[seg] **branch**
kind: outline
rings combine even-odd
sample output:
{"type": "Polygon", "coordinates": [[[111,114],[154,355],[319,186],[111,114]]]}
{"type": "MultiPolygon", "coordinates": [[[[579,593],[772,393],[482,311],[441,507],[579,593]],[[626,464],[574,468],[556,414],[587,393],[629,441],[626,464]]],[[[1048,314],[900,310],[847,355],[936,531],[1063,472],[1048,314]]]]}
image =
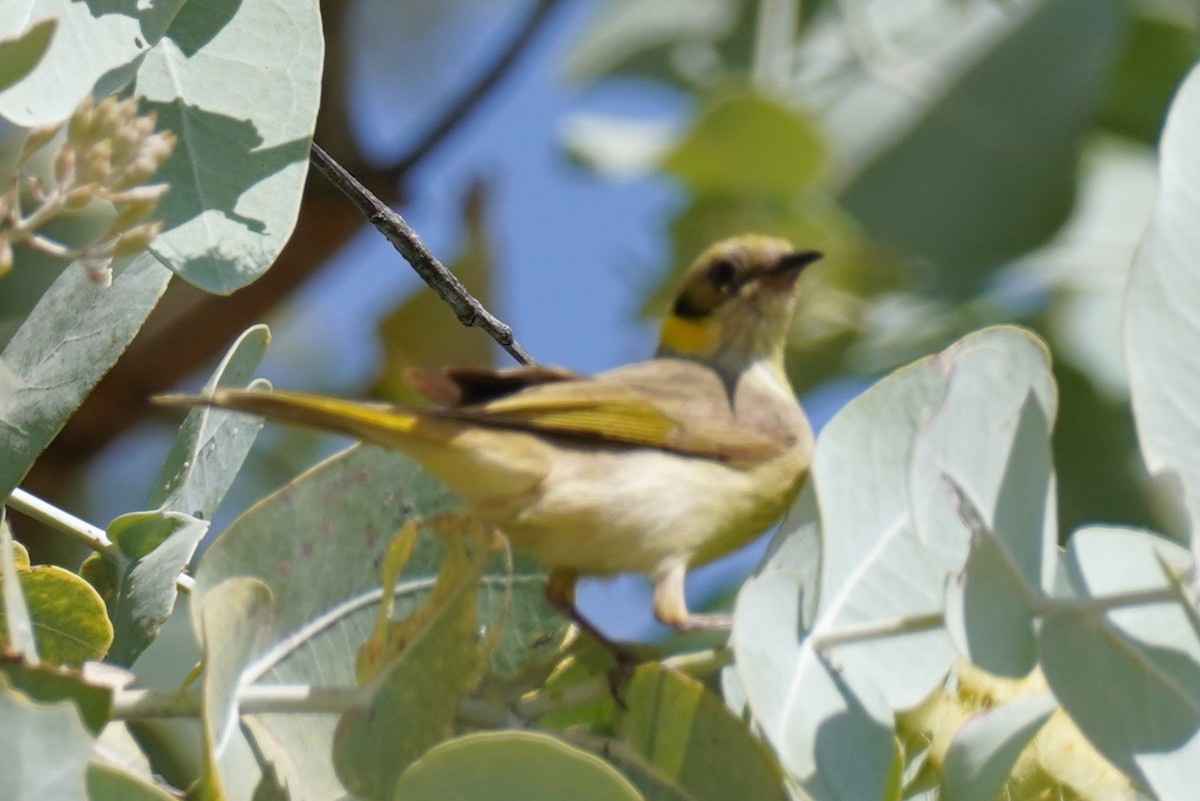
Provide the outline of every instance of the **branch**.
{"type": "Polygon", "coordinates": [[[5,502],[7,506],[26,515],[31,518],[73,538],[95,551],[103,553],[110,551],[115,547],[105,531],[86,522],[17,487],[5,502]]]}
{"type": "MultiPolygon", "coordinates": [[[[17,487],[3,504],[49,527],[67,535],[91,549],[100,553],[115,556],[116,546],[108,537],[105,531],[82,520],[22,489],[17,487]]],[[[188,575],[180,574],[176,579],[176,588],[180,591],[189,593],[195,588],[195,579],[188,575]]]]}
{"type": "Polygon", "coordinates": [[[450,307],[464,325],[481,327],[487,333],[521,364],[534,364],[533,358],[515,339],[511,327],[496,318],[463,286],[461,282],[435,258],[416,233],[399,214],[386,205],[318,145],[314,141],[310,157],[312,164],[348,197],[359,209],[373,226],[385,236],[425,281],[450,307]]]}
{"type": "Polygon", "coordinates": [[[476,81],[465,89],[464,93],[446,107],[441,116],[426,133],[397,163],[390,171],[397,177],[405,175],[443,141],[478,105],[509,71],[524,48],[540,30],[548,18],[550,13],[562,0],[537,0],[506,46],[497,54],[494,62],[481,72],[476,81]]]}

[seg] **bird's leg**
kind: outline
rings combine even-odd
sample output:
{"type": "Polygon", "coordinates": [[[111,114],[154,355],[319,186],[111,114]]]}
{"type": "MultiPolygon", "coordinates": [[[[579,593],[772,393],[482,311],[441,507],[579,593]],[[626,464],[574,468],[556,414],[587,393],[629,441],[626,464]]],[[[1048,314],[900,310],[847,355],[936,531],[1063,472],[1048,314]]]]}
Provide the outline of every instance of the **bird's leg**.
{"type": "Polygon", "coordinates": [[[732,625],[732,614],[691,614],[687,608],[684,590],[687,565],[683,560],[667,565],[656,573],[653,580],[654,586],[653,608],[657,619],[664,624],[681,631],[714,630],[729,629],[732,625]]]}
{"type": "Polygon", "coordinates": [[[611,654],[616,662],[619,670],[626,668],[637,662],[636,657],[628,650],[611,640],[582,615],[575,604],[575,586],[579,575],[573,571],[564,569],[554,569],[551,574],[546,585],[545,596],[549,603],[575,625],[595,640],[611,654]]]}

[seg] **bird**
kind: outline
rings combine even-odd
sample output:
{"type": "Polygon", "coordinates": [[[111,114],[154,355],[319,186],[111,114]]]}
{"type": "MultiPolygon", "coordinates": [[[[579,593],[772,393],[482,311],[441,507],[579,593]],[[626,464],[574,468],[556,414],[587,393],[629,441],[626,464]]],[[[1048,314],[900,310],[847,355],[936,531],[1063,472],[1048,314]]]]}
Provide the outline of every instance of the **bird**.
{"type": "Polygon", "coordinates": [[[805,482],[814,450],[814,435],[785,371],[784,354],[803,269],[823,256],[816,250],[798,250],[784,239],[749,233],[710,245],[687,269],[661,329],[654,357],[588,376],[562,367],[537,365],[505,368],[451,367],[436,371],[410,371],[409,382],[438,405],[423,409],[288,391],[218,388],[205,395],[168,395],[155,398],[161,404],[219,407],[345,435],[399,451],[421,464],[482,518],[550,569],[546,590],[548,601],[595,634],[595,630],[573,606],[578,578],[640,572],[652,581],[654,615],[663,623],[681,631],[727,627],[730,616],[689,612],[683,590],[687,571],[739,548],[781,518],[805,482]]]}

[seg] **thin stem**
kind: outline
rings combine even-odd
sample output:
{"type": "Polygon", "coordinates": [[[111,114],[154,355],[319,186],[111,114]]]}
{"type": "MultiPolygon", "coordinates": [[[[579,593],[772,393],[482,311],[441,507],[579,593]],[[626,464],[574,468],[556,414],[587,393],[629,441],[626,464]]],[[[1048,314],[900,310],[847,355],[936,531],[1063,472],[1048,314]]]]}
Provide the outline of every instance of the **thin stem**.
{"type": "MultiPolygon", "coordinates": [[[[1123,608],[1163,603],[1180,603],[1180,597],[1171,586],[1086,598],[1042,598],[1031,606],[1031,612],[1041,617],[1053,612],[1064,612],[1088,615],[1097,615],[1123,608]]],[[[928,630],[944,625],[944,615],[939,612],[837,627],[812,637],[812,646],[819,651],[824,651],[834,646],[928,630]]]]}
{"type": "MultiPolygon", "coordinates": [[[[323,713],[340,714],[362,705],[365,699],[364,689],[356,686],[336,686],[324,687],[299,684],[295,685],[250,685],[240,690],[236,699],[240,714],[273,713],[323,713]]],[[[142,689],[119,689],[114,693],[112,717],[118,719],[131,719],[199,717],[203,698],[199,691],[176,692],[142,689]]]]}
{"type": "Polygon", "coordinates": [[[719,647],[706,650],[678,654],[663,659],[660,663],[663,667],[679,671],[694,676],[704,676],[715,672],[732,663],[734,655],[729,647],[719,647]]]}
{"type": "Polygon", "coordinates": [[[416,233],[399,214],[386,205],[318,145],[315,141],[312,145],[310,159],[313,165],[347,196],[367,218],[369,222],[387,238],[423,279],[455,313],[464,325],[480,327],[521,364],[534,364],[533,358],[515,339],[511,327],[497,319],[463,286],[461,282],[435,258],[416,233]]]}
{"type": "Polygon", "coordinates": [[[812,646],[820,652],[837,645],[933,629],[942,626],[945,621],[941,612],[922,615],[895,618],[836,627],[826,632],[815,635],[812,639],[812,646]]]}
{"type": "Polygon", "coordinates": [[[82,520],[17,487],[5,504],[31,518],[73,538],[98,552],[109,552],[115,547],[105,531],[82,520]]]}
{"type": "Polygon", "coordinates": [[[518,699],[513,708],[513,714],[523,721],[535,721],[554,712],[582,706],[612,695],[612,686],[607,675],[601,675],[554,692],[538,691],[518,699]]]}
{"type": "MultiPolygon", "coordinates": [[[[17,487],[4,504],[37,521],[71,537],[97,552],[112,556],[117,548],[107,536],[105,531],[17,487]]],[[[176,577],[176,588],[181,591],[190,593],[194,590],[195,582],[191,576],[181,574],[176,577]]]]}
{"type": "Polygon", "coordinates": [[[397,176],[406,174],[444,140],[479,104],[496,85],[507,75],[523,50],[544,25],[550,13],[562,0],[537,0],[506,46],[497,53],[495,59],[462,94],[447,106],[440,117],[417,143],[398,162],[392,172],[397,176]]]}
{"type": "Polygon", "coordinates": [[[1083,614],[1101,614],[1121,608],[1148,605],[1167,602],[1172,603],[1180,603],[1179,595],[1170,587],[1155,588],[1111,595],[1082,598],[1060,599],[1045,599],[1035,607],[1034,611],[1042,615],[1052,612],[1062,611],[1083,614]]]}
{"type": "Polygon", "coordinates": [[[43,235],[34,233],[29,233],[21,237],[17,237],[14,241],[23,243],[53,257],[66,260],[73,260],[78,258],[82,251],[78,248],[72,248],[61,244],[43,235]]]}

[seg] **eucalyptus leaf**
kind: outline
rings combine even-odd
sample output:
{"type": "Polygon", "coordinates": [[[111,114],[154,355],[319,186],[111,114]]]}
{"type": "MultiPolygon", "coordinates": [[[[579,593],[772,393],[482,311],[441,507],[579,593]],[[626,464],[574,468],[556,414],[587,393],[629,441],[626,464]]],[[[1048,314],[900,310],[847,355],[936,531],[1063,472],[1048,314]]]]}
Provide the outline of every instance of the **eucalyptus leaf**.
{"type": "MultiPolygon", "coordinates": [[[[107,616],[104,603],[94,588],[77,574],[54,565],[42,565],[17,573],[37,644],[37,654],[45,664],[80,667],[85,661],[102,659],[108,651],[113,640],[113,628],[107,616]]],[[[5,636],[6,620],[0,615],[0,639],[5,636]]]]}
{"type": "Polygon", "coordinates": [[[682,180],[692,192],[702,195],[742,195],[785,196],[798,193],[814,183],[826,159],[823,143],[812,124],[806,117],[771,99],[751,94],[741,94],[720,98],[709,106],[665,159],[663,166],[682,180]]]}
{"type": "Polygon", "coordinates": [[[991,673],[1012,678],[1024,677],[1035,667],[1037,660],[1034,626],[1036,618],[1034,598],[1008,554],[990,531],[985,531],[976,539],[964,567],[947,589],[945,617],[945,625],[960,653],[975,665],[991,673]]]}
{"type": "Polygon", "coordinates": [[[19,572],[11,529],[5,516],[0,510],[0,585],[4,589],[0,599],[0,627],[5,635],[0,642],[5,650],[19,656],[27,663],[36,663],[39,658],[30,612],[21,588],[20,573],[28,571],[28,555],[24,557],[25,569],[19,572]]]}
{"type": "Polygon", "coordinates": [[[108,722],[112,713],[113,693],[111,688],[90,682],[80,671],[57,667],[45,663],[29,665],[14,661],[0,662],[0,672],[11,687],[29,696],[36,702],[50,703],[66,700],[73,702],[83,724],[92,735],[98,735],[108,722]]]}
{"type": "Polygon", "coordinates": [[[101,581],[88,576],[94,585],[106,591],[110,616],[114,623],[115,637],[109,657],[116,664],[129,666],[154,639],[174,609],[177,593],[176,582],[190,561],[197,547],[209,528],[208,522],[177,512],[136,512],[120,516],[110,523],[107,532],[118,552],[92,557],[108,562],[101,581]]]}
{"type": "Polygon", "coordinates": [[[802,629],[800,613],[801,582],[797,576],[780,571],[759,575],[745,583],[738,594],[731,643],[754,723],[786,769],[816,801],[889,798],[899,782],[899,755],[893,734],[891,711],[882,695],[870,684],[853,684],[854,675],[840,673],[835,663],[812,648],[811,633],[802,629]]]}
{"type": "MultiPolygon", "coordinates": [[[[0,93],[22,79],[34,69],[47,50],[57,28],[57,20],[52,18],[41,20],[31,25],[27,30],[16,36],[7,37],[0,41],[0,93]]],[[[4,97],[0,94],[0,104],[4,97]]]]}
{"type": "MultiPolygon", "coordinates": [[[[978,508],[985,524],[991,527],[1002,506],[1000,497],[1005,481],[1016,484],[1025,466],[1011,460],[1015,453],[1037,459],[1036,469],[1026,477],[1045,493],[1050,456],[1045,450],[1045,430],[1056,411],[1057,395],[1046,345],[1034,335],[1020,329],[1004,329],[1011,333],[1002,347],[981,347],[971,359],[958,359],[944,400],[923,424],[914,444],[910,482],[917,531],[943,572],[958,571],[966,560],[970,533],[953,499],[952,487],[958,487],[978,508]],[[1016,438],[1029,402],[1035,402],[1043,415],[1041,440],[1033,430],[1022,435],[1031,442],[1018,447],[1016,438]]],[[[1049,493],[1043,508],[1029,511],[1042,517],[1025,524],[1014,523],[1005,529],[1017,528],[1012,537],[1029,539],[1033,552],[1028,556],[1031,585],[1046,588],[1046,573],[1053,571],[1054,561],[1048,554],[1055,546],[1056,536],[1053,493],[1049,493]]]]}
{"type": "Polygon", "coordinates": [[[89,801],[173,801],[176,797],[158,786],[110,764],[93,761],[88,764],[87,779],[87,797],[89,801]]]}
{"type": "MultiPolygon", "coordinates": [[[[243,463],[263,423],[262,419],[208,407],[196,407],[188,413],[165,460],[147,505],[165,512],[179,512],[201,519],[210,519],[243,463]]],[[[202,395],[220,387],[244,387],[269,388],[266,382],[250,383],[250,376],[260,361],[270,340],[270,330],[264,325],[256,325],[246,330],[230,348],[202,390],[202,395]]]]}
{"type": "Polygon", "coordinates": [[[1178,91],[1169,113],[1160,147],[1160,184],[1155,210],[1133,263],[1126,296],[1125,340],[1134,415],[1144,459],[1152,475],[1173,474],[1181,484],[1193,533],[1200,522],[1200,409],[1192,400],[1200,394],[1200,350],[1193,346],[1200,340],[1200,230],[1194,223],[1200,213],[1200,200],[1195,189],[1200,183],[1200,68],[1194,68],[1178,91]]]}
{"type": "Polygon", "coordinates": [[[376,669],[381,671],[365,684],[369,692],[363,705],[347,712],[339,720],[332,753],[339,778],[354,795],[374,801],[386,801],[402,772],[428,749],[452,734],[458,702],[479,681],[491,642],[479,640],[478,595],[486,554],[487,532],[477,527],[456,527],[443,534],[447,550],[434,585],[422,603],[405,618],[386,624],[359,649],[359,665],[366,654],[384,654],[384,660],[376,669]]]}
{"type": "Polygon", "coordinates": [[[961,653],[982,670],[1012,678],[1021,678],[1036,666],[1035,617],[1054,578],[1055,520],[1053,512],[1053,478],[1047,421],[1032,391],[1019,411],[1004,472],[995,493],[994,528],[986,523],[982,514],[956,482],[953,487],[958,496],[959,514],[972,532],[972,546],[967,562],[947,589],[946,626],[961,653]]]}
{"type": "Polygon", "coordinates": [[[90,280],[85,269],[77,263],[67,267],[34,308],[0,355],[20,384],[6,405],[0,408],[0,451],[6,455],[0,462],[0,497],[6,498],[26,474],[36,458],[132,340],[166,288],[172,274],[145,253],[119,272],[109,288],[90,280]]]}
{"type": "MultiPolygon", "coordinates": [[[[206,551],[197,568],[193,604],[200,603],[213,588],[229,577],[250,576],[264,582],[274,594],[266,628],[246,680],[343,686],[355,684],[354,651],[371,628],[380,598],[378,565],[393,534],[414,517],[428,517],[449,509],[453,502],[445,490],[410,461],[388,450],[359,446],[332,457],[251,508],[227,528],[206,551]]],[[[334,771],[330,755],[336,718],[328,714],[254,715],[250,730],[270,744],[259,749],[280,756],[273,762],[285,785],[307,798],[320,799],[339,796],[345,792],[334,771]]],[[[432,589],[440,545],[422,538],[416,545],[396,594],[395,613],[402,617],[416,608],[432,589]]]]}
{"type": "Polygon", "coordinates": [[[240,713],[237,692],[246,682],[246,675],[268,622],[266,618],[272,599],[270,588],[256,578],[229,578],[207,593],[202,603],[193,605],[193,622],[199,632],[203,655],[203,703],[201,714],[203,731],[204,771],[192,793],[198,799],[221,801],[226,798],[222,780],[221,759],[235,730],[240,713]]]}
{"type": "Polygon", "coordinates": [[[737,22],[741,4],[738,0],[621,0],[600,6],[582,38],[573,46],[565,69],[576,81],[591,81],[616,70],[650,73],[656,77],[670,79],[677,76],[662,52],[691,43],[712,43],[731,32],[737,22]]]}
{"type": "Polygon", "coordinates": [[[92,740],[84,729],[73,705],[66,701],[49,704],[35,703],[22,693],[11,689],[0,676],[0,776],[4,777],[5,788],[14,794],[9,797],[42,801],[86,801],[85,777],[92,740]]]}
{"type": "Polygon", "coordinates": [[[1004,783],[1021,753],[1057,708],[1054,698],[1048,694],[1019,699],[1008,704],[980,712],[964,724],[955,735],[944,761],[942,790],[946,798],[952,798],[956,801],[994,801],[999,795],[1004,783]]]}
{"type": "Polygon", "coordinates": [[[871,237],[939,266],[931,291],[960,296],[975,293],[998,267],[1049,239],[1066,220],[1074,201],[1078,148],[1118,53],[1126,13],[1120,0],[1041,0],[993,14],[999,34],[969,50],[970,64],[943,67],[950,84],[917,95],[922,106],[919,116],[887,141],[850,181],[840,197],[846,209],[857,218],[871,237]]]}
{"type": "MultiPolygon", "coordinates": [[[[83,98],[88,95],[102,78],[129,66],[154,43],[148,42],[135,0],[121,0],[105,4],[103,12],[93,4],[61,0],[25,0],[0,4],[0,31],[6,36],[27,36],[49,17],[58,27],[44,55],[25,78],[0,93],[0,115],[19,126],[34,127],[57,123],[67,118],[83,98]]],[[[182,0],[173,0],[157,6],[179,5],[182,0]]]]}
{"type": "Polygon", "coordinates": [[[1190,555],[1177,545],[1143,531],[1113,527],[1090,527],[1076,532],[1068,543],[1067,562],[1078,600],[1064,601],[1047,612],[1038,633],[1039,656],[1045,676],[1060,703],[1096,749],[1119,769],[1141,781],[1161,799],[1189,799],[1200,780],[1200,641],[1162,573],[1160,557],[1176,568],[1190,564],[1190,555]],[[1106,612],[1094,602],[1119,593],[1138,593],[1161,590],[1163,600],[1118,608],[1106,612]]]}
{"type": "Polygon", "coordinates": [[[618,734],[645,761],[616,759],[637,784],[649,784],[645,794],[651,795],[651,788],[696,801],[724,801],[728,799],[787,800],[783,771],[766,746],[751,734],[745,723],[733,714],[697,680],[650,663],[637,669],[623,693],[624,708],[618,719],[618,734]]]}
{"type": "Polygon", "coordinates": [[[450,797],[460,801],[558,801],[569,798],[573,801],[640,801],[643,797],[620,773],[595,755],[571,746],[547,734],[529,731],[502,731],[467,735],[438,745],[407,770],[396,785],[394,797],[397,801],[442,801],[450,797]]]}
{"type": "Polygon", "coordinates": [[[785,522],[760,573],[743,587],[736,607],[732,641],[737,667],[754,722],[791,772],[815,798],[874,798],[899,781],[891,733],[891,710],[915,706],[943,679],[954,657],[947,633],[924,622],[894,636],[820,642],[846,628],[910,620],[925,621],[941,612],[948,551],[966,555],[967,532],[959,524],[957,544],[921,538],[914,525],[910,472],[916,439],[923,426],[945,402],[949,385],[960,376],[994,391],[990,378],[1024,375],[1026,386],[1045,365],[1044,350],[1028,332],[999,326],[969,336],[939,354],[896,371],[844,407],[823,429],[815,451],[810,482],[815,496],[803,493],[785,522]],[[819,586],[810,583],[818,529],[821,552],[819,586]],[[855,761],[834,755],[856,753],[855,761]]]}
{"type": "Polygon", "coordinates": [[[293,230],[308,169],[308,152],[318,104],[323,50],[318,4],[313,0],[282,4],[264,0],[223,0],[213,3],[186,3],[171,17],[162,40],[144,55],[136,71],[136,93],[144,98],[143,109],[156,111],[159,125],[175,133],[177,144],[171,157],[154,178],[170,184],[171,190],[158,204],[155,215],[165,226],[151,246],[156,257],[191,283],[212,292],[229,293],[254,280],[272,264],[293,230]]]}

